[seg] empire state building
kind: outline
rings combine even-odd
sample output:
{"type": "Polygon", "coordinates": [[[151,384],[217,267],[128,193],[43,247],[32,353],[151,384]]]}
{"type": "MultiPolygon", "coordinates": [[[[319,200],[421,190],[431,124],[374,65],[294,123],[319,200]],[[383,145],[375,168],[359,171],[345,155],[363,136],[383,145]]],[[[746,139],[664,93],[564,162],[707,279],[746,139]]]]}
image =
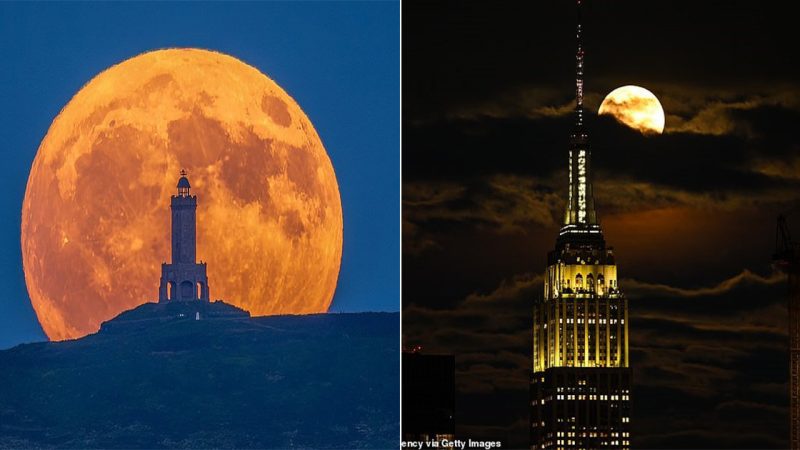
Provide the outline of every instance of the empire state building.
{"type": "Polygon", "coordinates": [[[628,346],[628,301],[617,285],[617,268],[612,248],[607,246],[595,211],[592,190],[592,155],[584,122],[583,91],[584,52],[581,39],[580,0],[578,2],[575,123],[568,150],[568,200],[563,223],[553,250],[548,254],[543,297],[535,302],[533,322],[533,363],[531,381],[531,449],[565,449],[630,448],[630,404],[631,376],[628,346]]]}

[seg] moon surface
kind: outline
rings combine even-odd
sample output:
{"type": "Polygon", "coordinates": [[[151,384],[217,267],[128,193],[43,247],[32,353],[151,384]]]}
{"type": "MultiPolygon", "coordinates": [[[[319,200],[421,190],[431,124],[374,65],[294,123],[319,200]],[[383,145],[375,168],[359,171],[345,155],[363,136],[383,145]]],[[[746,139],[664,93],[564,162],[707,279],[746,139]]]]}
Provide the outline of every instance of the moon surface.
{"type": "Polygon", "coordinates": [[[193,195],[197,195],[197,259],[207,262],[210,295],[259,315],[317,313],[328,309],[336,288],[342,255],[343,223],[340,193],[332,164],[314,127],[296,102],[270,78],[234,57],[201,49],[167,49],[141,54],[103,71],[89,82],[67,104],[52,123],[35,156],[22,207],[21,242],[25,279],[35,312],[48,338],[55,340],[75,338],[97,331],[100,324],[121,312],[157,299],[161,265],[170,259],[170,196],[175,194],[180,169],[187,169],[193,195]]]}
{"type": "Polygon", "coordinates": [[[655,133],[659,134],[663,133],[665,122],[664,110],[656,96],[648,90],[639,86],[627,85],[614,90],[605,97],[599,109],[599,114],[610,114],[624,124],[645,134],[655,133]]]}

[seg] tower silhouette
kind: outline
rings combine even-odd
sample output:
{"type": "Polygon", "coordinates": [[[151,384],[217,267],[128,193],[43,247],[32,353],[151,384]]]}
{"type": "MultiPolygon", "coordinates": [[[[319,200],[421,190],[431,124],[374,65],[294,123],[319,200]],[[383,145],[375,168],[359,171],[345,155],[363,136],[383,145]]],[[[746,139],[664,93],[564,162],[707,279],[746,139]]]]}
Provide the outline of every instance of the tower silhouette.
{"type": "Polygon", "coordinates": [[[200,300],[209,302],[209,292],[206,262],[196,262],[196,219],[197,197],[190,194],[190,183],[183,169],[177,184],[177,195],[171,196],[171,263],[163,263],[159,289],[159,302],[200,300]]]}

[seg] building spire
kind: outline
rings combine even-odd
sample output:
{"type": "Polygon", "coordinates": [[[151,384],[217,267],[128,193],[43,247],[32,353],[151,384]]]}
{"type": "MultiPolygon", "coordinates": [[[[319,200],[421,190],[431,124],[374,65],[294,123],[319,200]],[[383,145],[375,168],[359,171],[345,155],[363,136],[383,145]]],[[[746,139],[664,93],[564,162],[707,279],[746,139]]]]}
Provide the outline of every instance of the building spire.
{"type": "Polygon", "coordinates": [[[588,143],[588,136],[584,124],[584,51],[582,37],[583,32],[581,12],[582,0],[577,0],[576,53],[576,61],[575,72],[576,84],[575,127],[570,139],[569,156],[569,181],[568,202],[563,226],[560,233],[560,240],[585,242],[587,238],[601,237],[601,232],[596,216],[592,192],[591,153],[588,143]]]}
{"type": "Polygon", "coordinates": [[[576,37],[577,41],[576,62],[576,123],[577,133],[583,126],[583,99],[584,91],[583,86],[584,82],[583,78],[584,74],[584,70],[583,66],[584,62],[584,52],[582,42],[582,33],[581,0],[577,0],[577,18],[576,37]]]}

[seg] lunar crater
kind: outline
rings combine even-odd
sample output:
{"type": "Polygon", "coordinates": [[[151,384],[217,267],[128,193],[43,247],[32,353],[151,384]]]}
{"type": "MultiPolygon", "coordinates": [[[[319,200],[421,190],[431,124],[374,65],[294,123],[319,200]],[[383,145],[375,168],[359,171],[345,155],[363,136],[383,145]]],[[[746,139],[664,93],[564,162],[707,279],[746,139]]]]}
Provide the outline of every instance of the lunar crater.
{"type": "Polygon", "coordinates": [[[262,111],[268,115],[271,118],[273,122],[283,127],[287,127],[291,125],[292,121],[286,104],[280,99],[269,93],[267,93],[262,97],[261,107],[262,111]]]}

